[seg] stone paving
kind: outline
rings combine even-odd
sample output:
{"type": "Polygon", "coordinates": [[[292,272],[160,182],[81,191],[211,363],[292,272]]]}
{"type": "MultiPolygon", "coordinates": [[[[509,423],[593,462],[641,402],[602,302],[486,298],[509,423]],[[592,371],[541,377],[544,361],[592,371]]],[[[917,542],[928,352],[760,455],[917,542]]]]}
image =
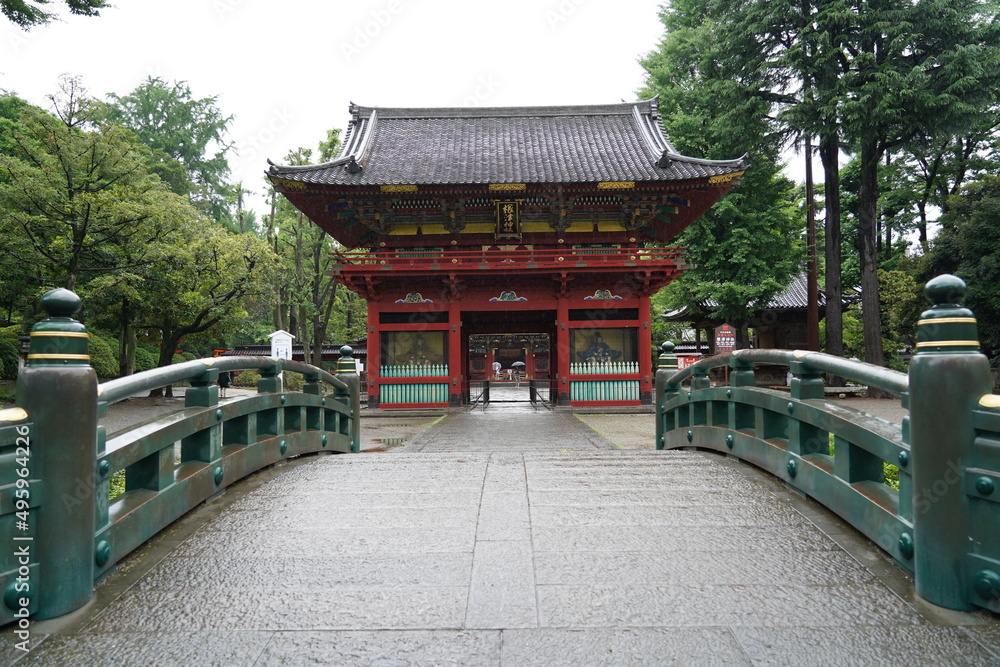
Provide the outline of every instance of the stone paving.
{"type": "Polygon", "coordinates": [[[516,405],[431,418],[363,421],[370,433],[408,441],[375,446],[369,454],[302,458],[257,474],[174,524],[98,585],[94,603],[67,617],[32,624],[34,650],[19,657],[8,644],[1,656],[22,665],[667,665],[1000,665],[1000,625],[993,614],[948,612],[915,600],[911,581],[846,525],[768,476],[732,460],[702,453],[642,451],[642,425],[652,440],[652,415],[577,415],[516,405]]]}

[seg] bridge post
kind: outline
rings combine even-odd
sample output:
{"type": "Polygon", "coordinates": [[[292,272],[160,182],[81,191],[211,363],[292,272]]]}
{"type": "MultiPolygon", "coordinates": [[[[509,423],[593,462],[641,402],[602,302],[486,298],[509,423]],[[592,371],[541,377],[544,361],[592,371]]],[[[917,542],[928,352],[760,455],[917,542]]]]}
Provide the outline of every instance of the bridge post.
{"type": "MultiPolygon", "coordinates": [[[[791,361],[789,366],[792,377],[790,385],[790,397],[800,400],[809,399],[821,399],[825,397],[825,385],[822,373],[813,369],[803,360],[791,361]]],[[[796,356],[801,355],[797,351],[796,356]]]]}
{"type": "Polygon", "coordinates": [[[957,305],[965,292],[965,283],[954,275],[941,275],[926,283],[925,294],[934,306],[923,313],[918,323],[916,350],[909,367],[909,430],[913,491],[913,547],[916,594],[934,604],[956,610],[971,610],[969,595],[971,581],[968,557],[972,532],[970,502],[966,487],[966,468],[970,465],[975,435],[972,416],[981,397],[992,392],[988,359],[980,353],[976,323],[972,311],[957,305]]]}
{"type": "Polygon", "coordinates": [[[661,351],[657,361],[657,368],[654,379],[655,431],[655,448],[662,450],[665,444],[664,435],[666,428],[662,411],[663,406],[666,401],[678,395],[680,386],[668,384],[668,379],[679,370],[677,357],[673,352],[676,346],[670,341],[665,341],[661,346],[661,351]]]}
{"type": "Polygon", "coordinates": [[[741,386],[754,387],[756,382],[753,363],[741,358],[739,355],[740,350],[734,351],[729,361],[730,372],[729,377],[729,384],[734,387],[741,386]]]}
{"type": "Polygon", "coordinates": [[[351,449],[352,453],[360,453],[360,380],[355,361],[352,356],[353,349],[346,345],[341,348],[341,357],[338,361],[336,376],[348,385],[348,390],[336,389],[335,396],[349,407],[351,420],[351,435],[352,439],[351,449]]]}
{"type": "Polygon", "coordinates": [[[49,619],[74,611],[92,599],[95,562],[95,505],[97,434],[97,376],[90,364],[88,337],[85,326],[72,318],[82,306],[79,297],[67,289],[54,289],[43,295],[40,302],[48,317],[34,326],[31,333],[27,364],[19,376],[17,384],[17,403],[27,412],[34,424],[33,438],[30,444],[30,480],[41,480],[45,487],[45,497],[37,509],[33,526],[25,526],[34,534],[34,540],[14,543],[27,549],[38,566],[38,578],[31,593],[37,597],[36,619],[49,619]]]}

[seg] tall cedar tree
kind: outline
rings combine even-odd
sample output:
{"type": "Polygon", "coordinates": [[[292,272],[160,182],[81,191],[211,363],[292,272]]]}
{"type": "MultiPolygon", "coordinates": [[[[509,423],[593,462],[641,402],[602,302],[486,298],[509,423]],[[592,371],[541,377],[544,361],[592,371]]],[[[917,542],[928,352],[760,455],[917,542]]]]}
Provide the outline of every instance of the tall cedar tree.
{"type": "Polygon", "coordinates": [[[802,255],[801,237],[802,221],[795,218],[792,183],[779,173],[778,162],[781,141],[769,116],[771,102],[745,94],[749,86],[722,75],[719,52],[705,0],[683,0],[660,12],[667,32],[658,49],[641,62],[647,73],[647,85],[640,95],[658,94],[666,132],[681,153],[707,158],[724,159],[747,153],[752,163],[741,184],[684,232],[679,241],[685,248],[685,261],[693,266],[668,287],[672,307],[708,303],[713,315],[737,325],[739,347],[748,347],[746,330],[759,310],[788,284],[790,277],[798,269],[802,255]]]}
{"type": "Polygon", "coordinates": [[[1000,283],[1000,217],[1000,177],[989,175],[966,187],[950,200],[949,210],[940,218],[941,229],[934,241],[925,279],[944,273],[953,273],[964,279],[968,288],[963,304],[975,312],[982,351],[990,358],[992,367],[1000,366],[1000,291],[997,287],[1000,283]]]}

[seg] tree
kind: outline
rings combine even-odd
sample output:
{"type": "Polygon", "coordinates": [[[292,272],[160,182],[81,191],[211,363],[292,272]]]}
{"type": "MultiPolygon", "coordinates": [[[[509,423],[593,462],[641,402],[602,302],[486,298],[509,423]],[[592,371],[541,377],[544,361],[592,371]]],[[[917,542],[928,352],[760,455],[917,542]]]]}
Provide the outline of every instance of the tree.
{"type": "Polygon", "coordinates": [[[184,243],[176,248],[157,274],[148,278],[143,285],[144,305],[141,328],[156,330],[160,339],[159,367],[169,365],[180,342],[184,337],[202,334],[216,327],[236,328],[239,321],[246,317],[242,301],[261,297],[267,289],[272,277],[269,272],[275,268],[275,256],[263,240],[251,234],[236,235],[203,219],[194,219],[176,233],[184,243]]]}
{"type": "MultiPolygon", "coordinates": [[[[274,203],[267,235],[282,261],[281,284],[276,286],[275,293],[280,299],[275,311],[278,316],[275,321],[276,328],[287,328],[303,346],[305,362],[318,365],[322,358],[322,347],[333,328],[335,307],[349,305],[331,274],[338,246],[334,240],[285,200],[281,200],[274,203]]],[[[339,147],[339,129],[328,131],[326,140],[321,142],[319,159],[322,163],[333,158],[339,147]]],[[[308,164],[312,158],[312,150],[300,148],[286,155],[286,164],[308,164]]]]}
{"type": "MultiPolygon", "coordinates": [[[[980,0],[788,0],[720,0],[702,5],[693,0],[682,7],[694,6],[701,14],[701,29],[711,36],[699,42],[709,44],[714,70],[703,68],[693,75],[731,81],[748,95],[768,104],[763,112],[777,118],[780,135],[798,132],[819,137],[820,154],[826,176],[827,268],[828,330],[838,328],[839,280],[839,153],[844,145],[859,158],[857,236],[866,341],[866,361],[882,364],[880,311],[878,295],[879,169],[887,151],[898,151],[915,137],[942,137],[974,127],[985,111],[995,107],[1000,54],[996,3],[980,0]]],[[[828,339],[828,351],[835,353],[834,340],[828,339]]]]}
{"type": "Polygon", "coordinates": [[[184,200],[174,197],[157,177],[145,171],[144,150],[120,127],[112,126],[90,129],[89,117],[92,107],[76,79],[63,79],[61,94],[52,97],[56,116],[26,105],[20,118],[8,137],[10,149],[0,157],[0,230],[10,241],[11,254],[24,266],[37,267],[41,281],[75,289],[80,282],[103,271],[122,268],[114,249],[146,243],[152,223],[188,213],[184,200]]]}
{"type": "Polygon", "coordinates": [[[826,348],[829,353],[843,355],[843,345],[839,163],[841,148],[838,109],[839,80],[844,67],[842,35],[851,19],[851,10],[838,1],[818,0],[812,3],[804,0],[719,0],[710,4],[706,22],[710,29],[719,70],[718,76],[733,81],[743,89],[744,94],[763,103],[762,113],[773,120],[773,132],[786,141],[799,141],[811,147],[813,137],[818,138],[818,152],[824,173],[826,328],[826,348]]]}
{"type": "Polygon", "coordinates": [[[748,347],[747,327],[754,313],[783,289],[800,264],[802,221],[795,214],[792,183],[779,174],[778,159],[782,138],[776,134],[769,114],[772,101],[746,93],[764,86],[734,79],[724,74],[720,65],[720,46],[715,38],[708,4],[700,0],[685,0],[660,13],[667,30],[659,49],[641,61],[647,72],[647,87],[641,95],[660,94],[660,110],[668,136],[682,153],[709,158],[724,158],[747,153],[752,167],[742,178],[742,183],[683,233],[677,241],[686,248],[685,260],[691,267],[667,288],[672,307],[713,302],[714,315],[738,326],[738,346],[748,347]]]}
{"type": "MultiPolygon", "coordinates": [[[[56,18],[55,14],[47,11],[42,7],[49,4],[51,0],[0,0],[0,9],[7,18],[15,24],[25,29],[50,22],[56,18]]],[[[65,0],[70,12],[75,15],[88,16],[98,16],[101,9],[107,6],[106,0],[65,0]]]]}
{"type": "Polygon", "coordinates": [[[914,208],[911,212],[922,252],[926,254],[929,250],[928,225],[933,222],[932,211],[947,211],[950,197],[958,193],[966,182],[978,180],[984,174],[997,171],[1000,166],[1000,107],[993,105],[968,127],[942,136],[916,136],[904,146],[904,151],[894,165],[898,170],[894,178],[890,175],[881,191],[891,193],[905,193],[914,208]]]}
{"type": "Polygon", "coordinates": [[[1000,177],[987,175],[963,188],[961,192],[949,200],[949,210],[940,217],[941,228],[932,246],[927,270],[922,276],[925,280],[943,273],[953,273],[963,278],[968,288],[963,303],[975,313],[982,350],[990,359],[993,367],[1000,365],[1000,291],[996,288],[1000,281],[1000,226],[996,225],[1000,217],[1000,177]]]}
{"type": "Polygon", "coordinates": [[[232,146],[226,135],[233,117],[223,115],[217,106],[217,96],[195,99],[187,82],[168,83],[157,77],[150,76],[132,92],[123,96],[108,94],[111,103],[103,107],[101,113],[103,124],[117,123],[135,132],[140,142],[152,149],[157,166],[157,173],[167,181],[175,192],[190,196],[193,203],[216,220],[229,222],[229,207],[233,194],[226,182],[230,172],[226,155],[232,146]]]}

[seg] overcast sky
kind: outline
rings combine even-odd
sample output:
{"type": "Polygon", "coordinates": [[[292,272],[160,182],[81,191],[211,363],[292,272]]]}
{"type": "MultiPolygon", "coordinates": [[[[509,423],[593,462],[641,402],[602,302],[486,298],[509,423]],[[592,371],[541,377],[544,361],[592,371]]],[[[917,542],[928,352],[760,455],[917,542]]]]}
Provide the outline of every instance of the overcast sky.
{"type": "MultiPolygon", "coordinates": [[[[644,78],[638,59],[657,46],[663,32],[657,13],[662,0],[506,0],[502,3],[465,0],[171,0],[111,0],[116,5],[95,18],[72,17],[26,32],[0,20],[0,87],[48,109],[47,95],[56,91],[60,74],[79,74],[91,95],[102,98],[108,93],[127,94],[148,76],[188,82],[196,98],[216,96],[222,113],[234,116],[230,134],[239,152],[231,158],[234,180],[243,180],[245,187],[262,193],[267,157],[280,163],[291,148],[316,147],[329,128],[347,126],[349,102],[377,106],[493,106],[610,103],[634,100],[644,78]]],[[[254,198],[251,206],[262,214],[262,199],[254,198]]]]}

